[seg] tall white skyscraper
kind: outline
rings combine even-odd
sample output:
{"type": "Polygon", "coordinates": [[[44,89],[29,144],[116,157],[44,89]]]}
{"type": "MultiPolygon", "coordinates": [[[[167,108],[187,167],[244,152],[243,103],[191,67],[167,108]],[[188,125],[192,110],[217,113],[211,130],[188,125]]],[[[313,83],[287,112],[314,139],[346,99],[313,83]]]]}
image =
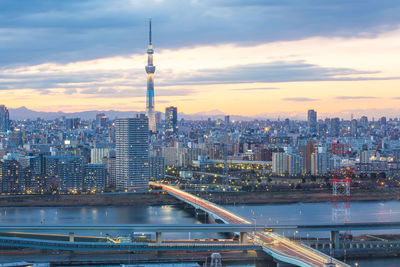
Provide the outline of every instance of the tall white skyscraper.
{"type": "Polygon", "coordinates": [[[134,118],[121,118],[116,120],[116,184],[117,190],[124,191],[134,191],[147,190],[150,175],[149,162],[149,127],[148,118],[142,114],[134,118]]]}

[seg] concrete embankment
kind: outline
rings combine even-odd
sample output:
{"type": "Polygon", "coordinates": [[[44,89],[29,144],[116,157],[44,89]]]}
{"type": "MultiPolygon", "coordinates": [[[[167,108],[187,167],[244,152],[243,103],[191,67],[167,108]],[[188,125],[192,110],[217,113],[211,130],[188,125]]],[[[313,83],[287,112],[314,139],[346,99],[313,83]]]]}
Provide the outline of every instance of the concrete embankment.
{"type": "MultiPolygon", "coordinates": [[[[143,204],[152,205],[172,205],[180,202],[167,194],[157,192],[158,193],[136,193],[108,194],[56,195],[4,195],[0,196],[0,206],[6,207],[17,206],[22,206],[26,207],[33,206],[113,206],[141,205],[143,204]]],[[[331,192],[325,191],[313,191],[309,192],[303,191],[293,191],[291,192],[226,192],[200,193],[200,197],[207,198],[211,201],[218,204],[280,204],[302,202],[328,202],[332,200],[332,196],[331,192]]],[[[399,200],[399,191],[357,191],[352,193],[350,201],[378,201],[399,200]]]]}

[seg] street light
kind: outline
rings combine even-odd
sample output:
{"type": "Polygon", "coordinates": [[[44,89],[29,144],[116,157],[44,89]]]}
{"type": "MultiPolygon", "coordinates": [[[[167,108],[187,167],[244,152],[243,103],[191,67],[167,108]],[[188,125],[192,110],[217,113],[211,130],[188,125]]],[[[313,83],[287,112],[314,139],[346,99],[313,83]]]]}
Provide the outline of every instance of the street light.
{"type": "Polygon", "coordinates": [[[254,235],[256,232],[256,218],[252,218],[252,219],[254,222],[254,235]]]}

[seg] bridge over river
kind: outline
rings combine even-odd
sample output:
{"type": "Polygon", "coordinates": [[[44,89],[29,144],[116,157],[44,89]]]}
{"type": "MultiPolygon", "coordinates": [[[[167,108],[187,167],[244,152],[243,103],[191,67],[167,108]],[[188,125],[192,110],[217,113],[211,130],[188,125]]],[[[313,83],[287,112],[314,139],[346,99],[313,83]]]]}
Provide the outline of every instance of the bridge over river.
{"type": "MultiPolygon", "coordinates": [[[[298,243],[273,232],[262,232],[255,231],[247,233],[253,238],[254,243],[260,245],[264,251],[278,261],[278,265],[287,264],[304,267],[311,267],[315,266],[320,267],[329,267],[333,266],[338,267],[346,267],[350,266],[321,252],[306,245],[298,243]]],[[[251,224],[251,222],[211,202],[191,194],[172,186],[154,182],[150,182],[150,186],[159,187],[173,196],[188,204],[209,214],[227,224],[251,224]]]]}

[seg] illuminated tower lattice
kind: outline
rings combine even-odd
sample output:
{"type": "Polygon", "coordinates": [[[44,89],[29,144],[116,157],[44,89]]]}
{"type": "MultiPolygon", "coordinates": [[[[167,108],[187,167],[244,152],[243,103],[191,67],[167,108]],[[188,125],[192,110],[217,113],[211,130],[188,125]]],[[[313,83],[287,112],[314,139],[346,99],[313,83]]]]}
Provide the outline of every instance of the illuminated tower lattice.
{"type": "Polygon", "coordinates": [[[157,131],[156,130],[156,122],[154,97],[154,79],[155,67],[153,64],[153,57],[154,51],[152,45],[151,18],[149,21],[149,42],[147,51],[148,57],[148,63],[146,67],[145,68],[147,75],[147,88],[146,111],[146,116],[148,117],[149,123],[149,130],[153,132],[157,131]]]}
{"type": "Polygon", "coordinates": [[[350,189],[351,181],[350,179],[351,169],[341,165],[340,158],[341,157],[350,152],[349,146],[344,144],[340,144],[335,140],[332,146],[332,154],[334,154],[334,166],[332,182],[332,221],[336,223],[341,223],[350,222],[351,218],[350,213],[350,189]]]}

